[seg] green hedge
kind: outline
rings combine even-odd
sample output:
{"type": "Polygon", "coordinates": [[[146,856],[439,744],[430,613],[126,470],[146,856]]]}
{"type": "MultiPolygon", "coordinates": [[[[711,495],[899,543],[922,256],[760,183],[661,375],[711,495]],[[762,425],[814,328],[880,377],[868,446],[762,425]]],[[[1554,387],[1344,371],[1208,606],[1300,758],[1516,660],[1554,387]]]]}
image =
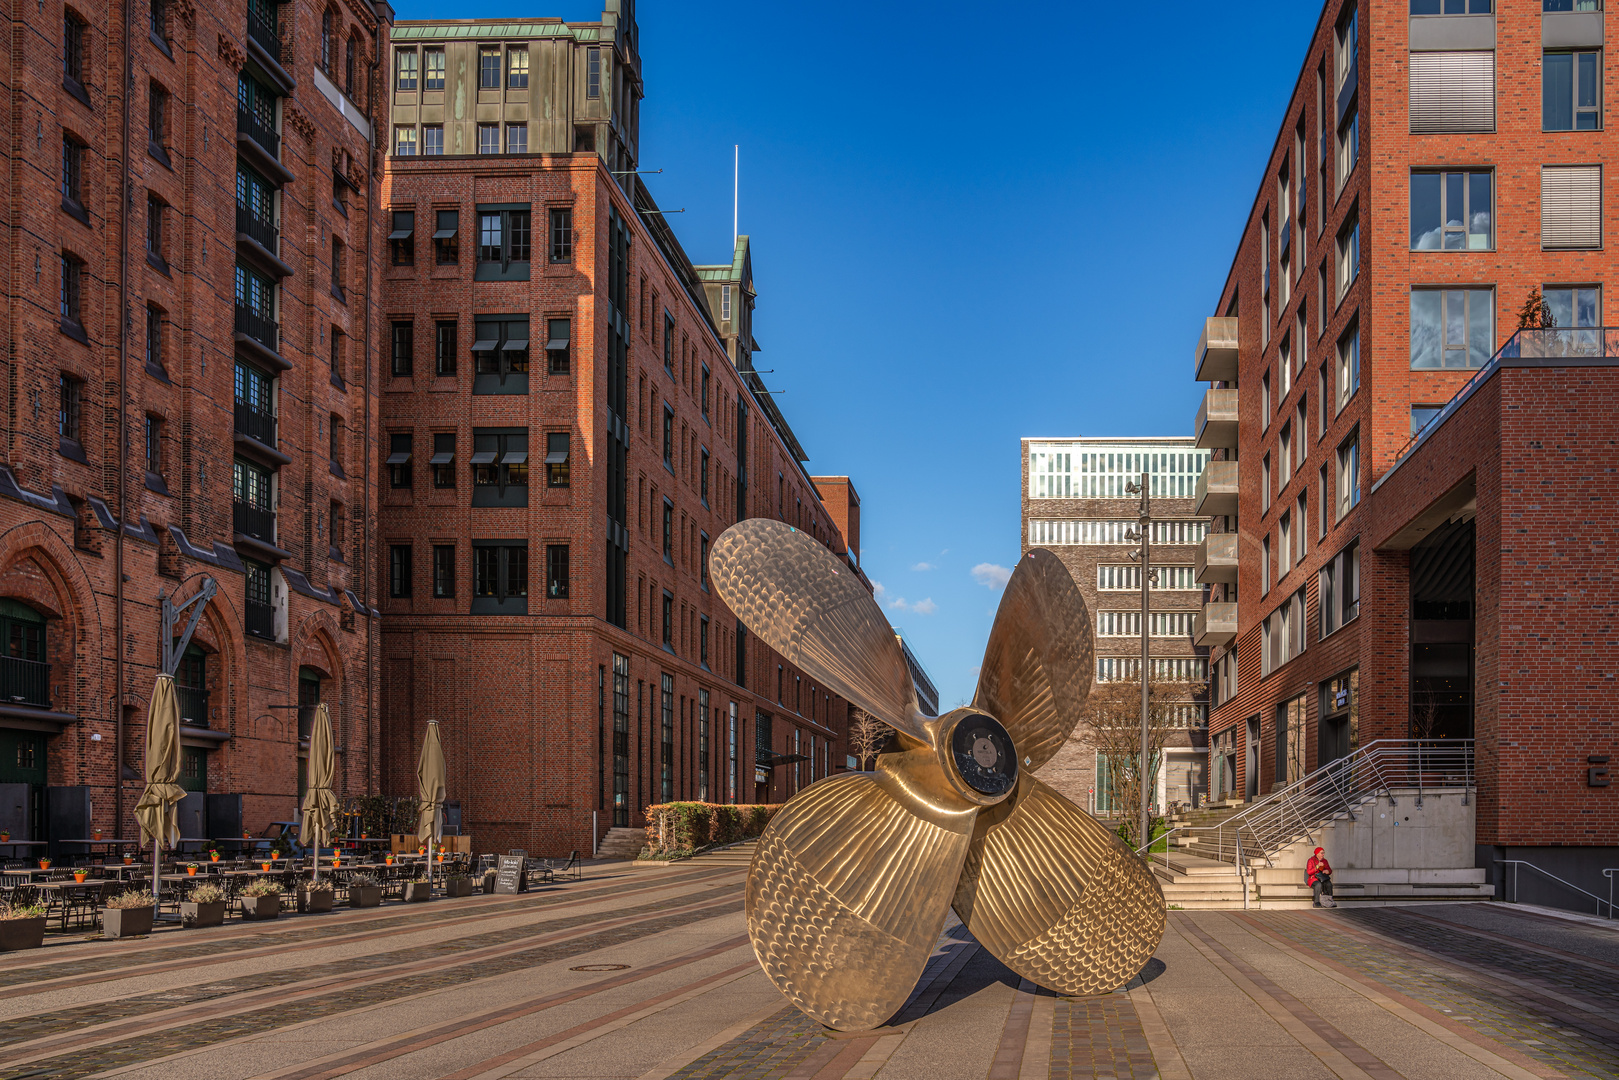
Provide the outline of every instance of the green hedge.
{"type": "Polygon", "coordinates": [[[676,858],[687,857],[708,847],[724,845],[760,836],[778,809],[780,804],[733,805],[698,802],[671,802],[647,807],[645,812],[647,844],[641,856],[647,858],[676,858]]]}

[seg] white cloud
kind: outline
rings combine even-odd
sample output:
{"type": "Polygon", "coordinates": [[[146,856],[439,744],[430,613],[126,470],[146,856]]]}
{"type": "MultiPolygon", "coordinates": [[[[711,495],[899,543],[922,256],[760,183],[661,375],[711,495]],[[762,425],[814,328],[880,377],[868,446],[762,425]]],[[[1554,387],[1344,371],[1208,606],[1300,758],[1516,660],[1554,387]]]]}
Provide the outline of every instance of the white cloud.
{"type": "Polygon", "coordinates": [[[975,582],[989,588],[996,589],[1004,588],[1011,575],[1011,569],[988,562],[975,565],[970,572],[975,582]]]}
{"type": "Polygon", "coordinates": [[[886,591],[885,587],[880,582],[872,581],[874,597],[879,603],[883,601],[886,591]]]}
{"type": "Polygon", "coordinates": [[[912,571],[930,571],[937,568],[935,565],[924,561],[913,565],[911,568],[912,571]]]}
{"type": "Polygon", "coordinates": [[[909,612],[920,615],[931,615],[937,611],[937,605],[929,598],[913,602],[909,602],[901,597],[894,600],[891,606],[894,610],[909,612]]]}

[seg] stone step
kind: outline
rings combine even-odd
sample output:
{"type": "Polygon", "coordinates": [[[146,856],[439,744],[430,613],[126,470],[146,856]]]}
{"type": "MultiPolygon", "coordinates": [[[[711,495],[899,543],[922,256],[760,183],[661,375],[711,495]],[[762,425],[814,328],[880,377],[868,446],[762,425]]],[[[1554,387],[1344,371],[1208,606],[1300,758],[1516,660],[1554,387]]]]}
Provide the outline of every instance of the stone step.
{"type": "Polygon", "coordinates": [[[595,858],[608,859],[635,859],[646,845],[646,835],[643,829],[615,827],[610,829],[600,840],[595,854],[595,858]]]}

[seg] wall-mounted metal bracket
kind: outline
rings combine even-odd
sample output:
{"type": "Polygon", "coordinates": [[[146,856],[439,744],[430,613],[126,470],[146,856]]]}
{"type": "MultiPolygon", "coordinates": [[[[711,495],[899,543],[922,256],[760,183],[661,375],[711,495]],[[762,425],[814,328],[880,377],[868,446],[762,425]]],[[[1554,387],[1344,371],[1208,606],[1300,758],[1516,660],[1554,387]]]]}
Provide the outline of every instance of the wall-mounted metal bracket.
{"type": "Polygon", "coordinates": [[[160,591],[162,672],[172,677],[176,672],[179,660],[189,645],[204,609],[217,591],[216,582],[210,577],[204,576],[198,593],[189,600],[177,606],[173,604],[166,593],[160,591]],[[176,641],[175,628],[182,613],[194,605],[183,632],[176,641]]]}

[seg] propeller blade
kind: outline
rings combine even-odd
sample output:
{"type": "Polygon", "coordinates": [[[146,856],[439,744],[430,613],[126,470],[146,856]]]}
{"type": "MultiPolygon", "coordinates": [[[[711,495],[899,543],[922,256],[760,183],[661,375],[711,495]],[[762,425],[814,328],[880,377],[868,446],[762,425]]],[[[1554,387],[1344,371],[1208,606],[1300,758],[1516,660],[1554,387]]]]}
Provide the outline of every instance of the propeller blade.
{"type": "Polygon", "coordinates": [[[1109,993],[1139,973],[1162,939],[1167,919],[1162,893],[1147,865],[1101,824],[1025,771],[1013,798],[979,813],[972,843],[952,904],[979,943],[1014,971],[1037,984],[1062,994],[1109,993]]]}
{"type": "Polygon", "coordinates": [[[914,686],[900,645],[885,617],[854,571],[808,534],[773,519],[753,518],[734,524],[717,539],[710,554],[710,580],[720,598],[759,638],[805,674],[897,730],[926,742],[914,686]]]}
{"type": "Polygon", "coordinates": [[[973,706],[995,717],[1009,731],[1020,758],[1020,770],[1036,770],[1059,750],[1073,728],[1092,687],[1094,662],[1090,619],[1084,599],[1061,561],[1047,549],[1035,548],[1017,563],[1003,594],[986,648],[973,706]]]}
{"type": "Polygon", "coordinates": [[[752,863],[746,889],[746,909],[751,942],[767,976],[798,1008],[821,1023],[839,1030],[866,1030],[882,1024],[905,1004],[935,947],[971,840],[974,808],[922,818],[891,794],[892,779],[868,774],[847,774],[815,783],[788,802],[765,829],[752,863]]]}

